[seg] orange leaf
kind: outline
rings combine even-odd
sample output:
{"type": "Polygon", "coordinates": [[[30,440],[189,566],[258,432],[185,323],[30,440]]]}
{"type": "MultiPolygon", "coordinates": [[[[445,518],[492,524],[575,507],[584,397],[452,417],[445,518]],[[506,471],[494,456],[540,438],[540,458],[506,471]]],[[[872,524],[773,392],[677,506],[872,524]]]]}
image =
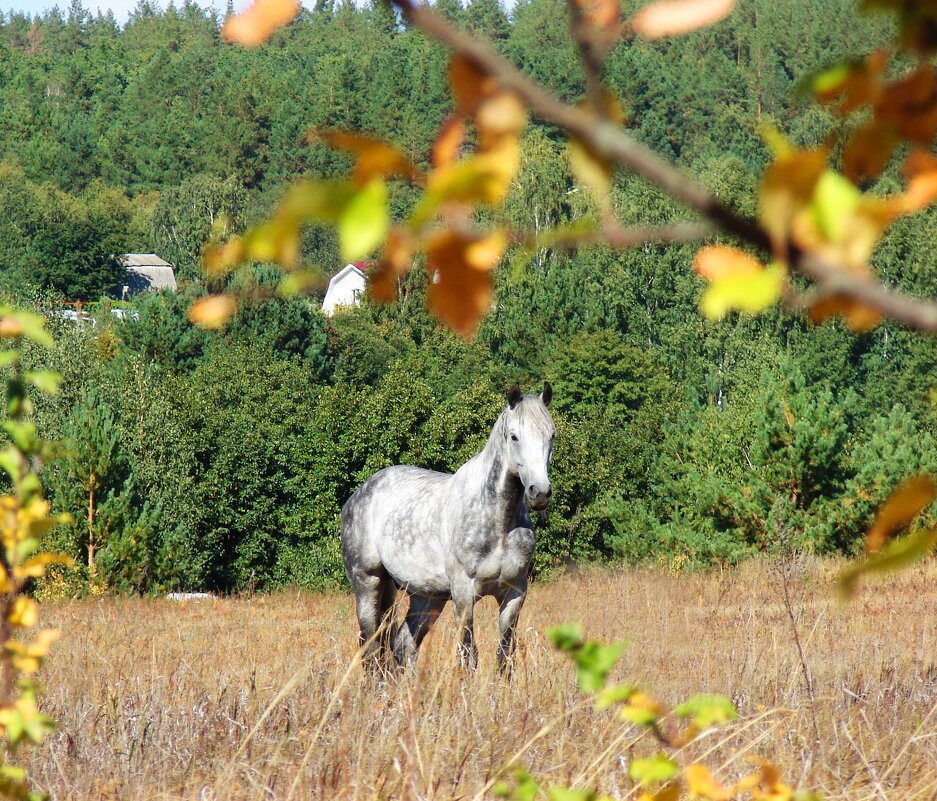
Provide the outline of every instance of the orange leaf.
{"type": "Polygon", "coordinates": [[[735,4],[735,0],[660,0],[641,9],[631,20],[631,27],[637,33],[649,39],[653,39],[686,33],[718,22],[728,16],[735,4]]]}
{"type": "Polygon", "coordinates": [[[21,321],[15,317],[7,315],[0,319],[0,337],[7,338],[14,338],[22,336],[23,332],[23,325],[21,321]]]}
{"type": "Polygon", "coordinates": [[[727,246],[714,245],[702,248],[697,254],[694,261],[694,266],[698,274],[711,281],[716,281],[757,274],[763,270],[763,265],[754,257],[736,248],[727,246]]]}
{"type": "Polygon", "coordinates": [[[301,9],[300,0],[255,0],[254,4],[242,13],[229,17],[223,26],[222,35],[227,41],[250,47],[256,47],[267,41],[276,30],[292,21],[299,13],[301,9]]]}
{"type": "Polygon", "coordinates": [[[475,236],[445,229],[431,236],[427,243],[428,270],[432,279],[427,292],[427,301],[431,309],[442,321],[461,334],[467,336],[473,333],[479,320],[490,308],[492,296],[491,271],[497,264],[507,244],[504,232],[496,231],[484,236],[475,236]]]}
{"type": "Polygon", "coordinates": [[[845,115],[866,105],[874,104],[880,96],[882,89],[880,81],[881,76],[888,62],[889,54],[884,51],[878,51],[869,55],[864,62],[839,65],[818,76],[814,82],[814,91],[819,101],[831,103],[839,100],[838,113],[845,115]]]}
{"type": "Polygon", "coordinates": [[[413,243],[410,234],[403,228],[397,227],[392,229],[388,234],[380,261],[368,274],[368,289],[372,298],[381,303],[391,302],[396,297],[397,279],[405,273],[411,266],[413,243]]]}
{"type": "Polygon", "coordinates": [[[881,95],[880,102],[875,106],[876,117],[888,119],[893,123],[898,134],[906,139],[927,145],[937,134],[937,77],[929,64],[921,66],[907,76],[888,85],[881,95]]]}
{"type": "Polygon", "coordinates": [[[204,328],[213,329],[218,329],[224,326],[237,310],[236,303],[229,295],[215,295],[205,297],[193,303],[188,312],[188,317],[191,322],[204,328]]]}
{"type": "Polygon", "coordinates": [[[937,487],[930,477],[922,475],[910,479],[894,491],[878,513],[866,536],[865,546],[868,553],[873,553],[880,550],[889,536],[896,531],[909,525],[937,496],[937,487]]]}
{"type": "Polygon", "coordinates": [[[855,184],[866,178],[874,178],[880,174],[890,159],[898,140],[890,121],[876,119],[858,129],[852,136],[846,146],[843,155],[843,166],[846,174],[855,184]]]}
{"type": "Polygon", "coordinates": [[[476,63],[461,55],[455,55],[451,61],[449,71],[450,84],[459,110],[465,113],[473,113],[481,100],[493,94],[496,89],[495,79],[481,69],[476,63]]]}
{"type": "Polygon", "coordinates": [[[431,162],[436,169],[447,167],[454,163],[458,156],[465,137],[465,129],[464,118],[459,115],[453,115],[444,122],[433,145],[431,157],[431,162]]]}
{"type": "Polygon", "coordinates": [[[903,171],[908,182],[907,190],[904,198],[906,211],[910,213],[925,208],[937,199],[937,157],[921,149],[914,149],[908,156],[903,167],[903,171]]]}
{"type": "Polygon", "coordinates": [[[776,256],[786,261],[787,243],[794,217],[810,203],[819,178],[826,169],[827,152],[824,148],[797,150],[780,156],[765,171],[762,177],[759,207],[759,216],[772,241],[776,256]]]}
{"type": "Polygon", "coordinates": [[[222,243],[212,243],[205,246],[202,253],[203,264],[209,273],[215,275],[224,273],[237,264],[244,258],[245,250],[245,243],[242,237],[236,236],[222,243]]]}
{"type": "Polygon", "coordinates": [[[397,276],[388,267],[386,263],[381,262],[368,272],[367,280],[368,292],[371,298],[380,303],[391,303],[396,297],[396,287],[397,276]]]}
{"type": "Polygon", "coordinates": [[[882,322],[882,314],[877,310],[862,304],[853,298],[835,294],[831,294],[813,302],[808,311],[809,318],[812,323],[817,325],[836,315],[842,315],[850,329],[859,332],[869,331],[882,322]]]}
{"type": "Polygon", "coordinates": [[[362,186],[366,184],[374,177],[384,177],[392,175],[399,175],[418,182],[423,179],[421,171],[395,147],[377,138],[347,131],[310,129],[309,138],[321,138],[333,147],[354,154],[357,158],[354,174],[355,183],[362,186]]]}
{"type": "Polygon", "coordinates": [[[481,137],[508,135],[519,136],[527,125],[527,114],[524,106],[515,93],[506,90],[502,90],[485,99],[479,106],[476,112],[475,123],[481,137]]]}
{"type": "Polygon", "coordinates": [[[716,780],[705,766],[697,763],[689,765],[685,770],[685,779],[691,794],[701,796],[712,801],[728,801],[736,795],[734,789],[723,785],[716,780]]]}
{"type": "MultiPolygon", "coordinates": [[[[573,0],[588,24],[599,31],[607,31],[616,27],[619,21],[619,3],[615,0],[573,0]]],[[[617,36],[617,31],[613,33],[617,36]]]]}

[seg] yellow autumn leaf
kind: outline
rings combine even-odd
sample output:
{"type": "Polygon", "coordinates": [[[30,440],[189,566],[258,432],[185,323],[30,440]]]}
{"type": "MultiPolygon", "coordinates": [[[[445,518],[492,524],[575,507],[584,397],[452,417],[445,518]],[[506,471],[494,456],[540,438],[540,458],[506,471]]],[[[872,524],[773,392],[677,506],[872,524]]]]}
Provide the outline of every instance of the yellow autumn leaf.
{"type": "Polygon", "coordinates": [[[653,792],[649,791],[642,792],[638,797],[637,801],[678,801],[682,794],[682,785],[677,782],[672,782],[653,792]]]}
{"type": "Polygon", "coordinates": [[[60,631],[56,629],[46,629],[39,632],[32,643],[26,644],[13,640],[9,640],[3,645],[15,669],[24,673],[34,673],[38,671],[52,643],[60,637],[60,631]]]}
{"type": "Polygon", "coordinates": [[[691,797],[699,797],[713,801],[728,801],[736,795],[735,790],[722,784],[715,779],[704,765],[696,763],[685,768],[684,775],[691,797]]]}
{"type": "MultiPolygon", "coordinates": [[[[575,137],[571,137],[568,143],[567,152],[571,170],[576,180],[590,190],[600,206],[607,206],[612,180],[613,165],[611,161],[597,153],[591,146],[575,137]]],[[[617,98],[609,92],[605,92],[603,96],[604,115],[611,121],[619,124],[624,121],[625,115],[617,98]]],[[[592,113],[591,107],[587,104],[580,104],[587,113],[592,113]]]]}
{"type": "Polygon", "coordinates": [[[34,626],[38,621],[38,604],[32,599],[25,596],[18,596],[14,601],[10,609],[7,619],[10,624],[15,627],[28,628],[34,626]]]}
{"type": "Polygon", "coordinates": [[[843,571],[839,578],[839,587],[841,595],[848,599],[854,592],[859,579],[868,574],[874,575],[895,571],[917,562],[931,554],[937,546],[937,530],[921,530],[890,541],[881,549],[843,571]]]}
{"type": "Polygon", "coordinates": [[[528,122],[526,108],[514,92],[502,90],[485,99],[479,106],[475,115],[475,124],[481,138],[492,136],[511,135],[518,136],[522,133],[528,122]]]}
{"type": "Polygon", "coordinates": [[[937,486],[930,476],[920,475],[908,480],[893,492],[879,511],[873,524],[868,531],[865,542],[866,552],[873,553],[880,550],[889,536],[898,530],[909,525],[937,496],[937,486]]]}
{"type": "Polygon", "coordinates": [[[701,249],[695,258],[695,267],[698,273],[711,282],[701,298],[701,309],[705,315],[713,319],[719,319],[732,310],[756,314],[768,308],[778,300],[785,284],[787,273],[783,265],[775,264],[765,268],[757,259],[735,248],[716,245],[701,249]]]}
{"type": "Polygon", "coordinates": [[[457,160],[465,138],[465,119],[460,115],[451,115],[442,125],[432,147],[431,160],[433,167],[437,169],[450,166],[457,160]]]}
{"type": "Polygon", "coordinates": [[[45,574],[46,567],[51,564],[58,564],[69,565],[73,563],[73,559],[65,555],[58,554],[42,553],[34,556],[25,561],[22,565],[14,567],[14,575],[19,581],[28,578],[38,578],[45,574]]]}
{"type": "Polygon", "coordinates": [[[415,181],[421,181],[425,178],[422,173],[402,152],[392,145],[377,138],[349,131],[320,129],[309,130],[308,136],[309,140],[322,139],[335,149],[341,149],[357,157],[352,179],[360,186],[367,185],[374,177],[387,177],[397,175],[415,181]]]}

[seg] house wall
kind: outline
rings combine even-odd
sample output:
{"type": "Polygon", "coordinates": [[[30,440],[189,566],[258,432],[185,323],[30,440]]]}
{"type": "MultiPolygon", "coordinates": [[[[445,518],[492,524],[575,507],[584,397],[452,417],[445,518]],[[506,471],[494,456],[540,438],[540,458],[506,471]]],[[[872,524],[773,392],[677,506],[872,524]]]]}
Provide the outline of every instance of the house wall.
{"type": "Polygon", "coordinates": [[[363,274],[355,270],[350,270],[343,275],[334,277],[324,298],[322,309],[326,315],[331,315],[337,307],[358,305],[358,298],[365,290],[365,279],[363,274]]]}

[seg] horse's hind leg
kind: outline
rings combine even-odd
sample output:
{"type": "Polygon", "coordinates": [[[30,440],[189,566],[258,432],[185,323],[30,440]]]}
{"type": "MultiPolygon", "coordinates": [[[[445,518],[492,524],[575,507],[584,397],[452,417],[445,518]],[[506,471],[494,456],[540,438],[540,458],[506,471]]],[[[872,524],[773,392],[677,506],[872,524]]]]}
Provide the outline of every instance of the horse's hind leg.
{"type": "Polygon", "coordinates": [[[366,669],[372,672],[382,668],[382,656],[383,634],[380,630],[383,616],[382,602],[389,579],[384,575],[356,572],[350,576],[356,598],[356,613],[359,625],[359,644],[364,649],[363,658],[366,669]]]}
{"type": "Polygon", "coordinates": [[[409,599],[409,607],[404,624],[399,626],[393,644],[393,652],[398,663],[402,665],[415,663],[421,643],[438,617],[445,605],[445,599],[428,598],[423,596],[411,595],[409,599]]]}
{"type": "Polygon", "coordinates": [[[392,665],[393,644],[397,633],[396,612],[397,587],[391,578],[387,575],[382,584],[380,600],[378,639],[380,655],[385,669],[389,669],[392,665]]]}

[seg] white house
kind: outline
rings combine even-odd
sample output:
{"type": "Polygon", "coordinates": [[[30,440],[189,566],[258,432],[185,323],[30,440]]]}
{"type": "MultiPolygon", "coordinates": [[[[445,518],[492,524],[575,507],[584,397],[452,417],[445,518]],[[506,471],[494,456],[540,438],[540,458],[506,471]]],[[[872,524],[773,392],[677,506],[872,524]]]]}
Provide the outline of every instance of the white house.
{"type": "Polygon", "coordinates": [[[358,305],[360,301],[360,296],[364,293],[366,284],[365,272],[360,268],[365,267],[364,263],[354,264],[349,263],[341,270],[331,278],[322,305],[322,310],[326,316],[331,316],[337,307],[358,305]]]}

